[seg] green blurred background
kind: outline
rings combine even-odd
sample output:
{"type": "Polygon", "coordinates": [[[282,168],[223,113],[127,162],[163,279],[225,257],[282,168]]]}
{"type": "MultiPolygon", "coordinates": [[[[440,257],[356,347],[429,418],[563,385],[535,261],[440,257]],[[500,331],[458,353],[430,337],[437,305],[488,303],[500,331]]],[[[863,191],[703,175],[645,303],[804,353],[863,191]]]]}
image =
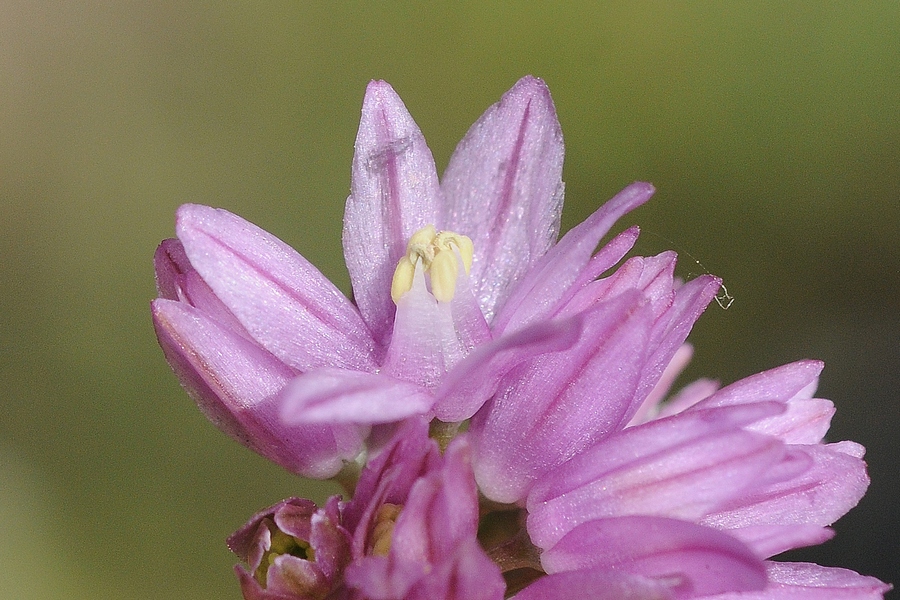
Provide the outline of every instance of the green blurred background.
{"type": "Polygon", "coordinates": [[[684,277],[708,271],[723,276],[735,302],[727,312],[712,305],[692,335],[698,351],[687,377],[712,376],[727,382],[791,360],[814,356],[828,361],[819,392],[839,406],[830,439],[857,439],[867,446],[873,485],[859,508],[839,523],[836,541],[795,555],[900,581],[898,440],[900,355],[900,2],[640,2],[496,3],[113,2],[2,0],[0,4],[0,383],[0,598],[239,599],[223,539],[256,510],[292,493],[321,499],[334,488],[310,487],[233,443],[208,424],[177,385],[156,345],[147,310],[154,291],[151,257],[158,241],[173,234],[173,210],[185,201],[224,206],[284,238],[347,290],[340,245],[341,220],[361,99],[368,79],[385,78],[397,89],[428,139],[440,171],[469,125],[523,74],[536,74],[550,84],[567,143],[565,228],[571,227],[624,185],[639,178],[657,184],[657,198],[626,219],[643,227],[639,252],[680,251],[684,277]]]}

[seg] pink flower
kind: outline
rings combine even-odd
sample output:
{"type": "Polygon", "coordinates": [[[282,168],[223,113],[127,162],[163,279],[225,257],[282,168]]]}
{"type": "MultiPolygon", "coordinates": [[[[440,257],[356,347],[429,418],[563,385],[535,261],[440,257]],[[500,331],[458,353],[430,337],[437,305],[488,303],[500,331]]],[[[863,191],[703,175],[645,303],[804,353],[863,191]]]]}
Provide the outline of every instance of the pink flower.
{"type": "Polygon", "coordinates": [[[177,215],[176,239],[161,243],[155,260],[160,297],[151,304],[160,344],[176,374],[210,419],[237,440],[295,473],[316,478],[331,477],[362,455],[370,426],[422,415],[456,423],[471,417],[493,392],[499,379],[523,360],[573,345],[591,308],[548,321],[556,304],[582,283],[574,278],[595,276],[617,262],[636,239],[636,229],[620,235],[582,271],[598,242],[620,215],[648,200],[654,189],[646,183],[628,187],[554,247],[562,202],[562,137],[548,91],[542,81],[525,77],[475,124],[456,150],[440,185],[423,136],[392,89],[383,82],[371,82],[365,97],[345,217],[344,248],[357,305],[350,302],[313,266],[280,240],[227,211],[196,205],[181,206],[177,215]]]}
{"type": "Polygon", "coordinates": [[[639,234],[633,227],[596,249],[617,218],[650,199],[652,185],[633,183],[556,243],[562,199],[562,138],[548,90],[542,81],[526,76],[474,124],[456,150],[440,182],[424,138],[394,91],[385,82],[371,82],[364,101],[344,222],[344,250],[354,292],[352,303],[301,256],[268,233],[225,211],[191,204],[179,208],[175,239],[162,242],[155,259],[159,297],[152,305],[157,336],[175,373],[211,420],[241,443],[300,475],[341,480],[353,496],[329,499],[323,508],[295,497],[263,511],[230,538],[229,545],[250,567],[236,567],[245,599],[566,599],[720,599],[879,598],[890,586],[846,570],[769,560],[783,551],[822,542],[833,536],[829,526],[857,503],[868,485],[862,447],[852,442],[823,443],[834,409],[831,402],[813,397],[822,363],[802,360],[723,387],[704,379],[663,400],[691,353],[685,338],[721,285],[709,274],[684,283],[674,277],[675,253],[623,260],[639,234]]]}

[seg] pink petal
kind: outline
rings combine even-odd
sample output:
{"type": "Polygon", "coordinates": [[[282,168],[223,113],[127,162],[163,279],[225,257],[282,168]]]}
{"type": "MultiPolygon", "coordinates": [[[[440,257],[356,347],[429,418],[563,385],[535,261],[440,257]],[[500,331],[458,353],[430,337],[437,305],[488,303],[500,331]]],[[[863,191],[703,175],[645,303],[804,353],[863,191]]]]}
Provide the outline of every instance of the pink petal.
{"type": "Polygon", "coordinates": [[[752,430],[779,438],[786,443],[795,444],[815,444],[821,442],[830,427],[831,419],[835,412],[834,404],[828,400],[812,398],[795,398],[787,401],[787,411],[781,415],[753,424],[752,430]]]}
{"type": "Polygon", "coordinates": [[[511,288],[550,247],[558,235],[563,196],[562,172],[563,156],[562,134],[548,89],[542,80],[526,76],[518,82],[470,128],[452,156],[441,183],[446,200],[441,221],[441,227],[469,236],[476,250],[471,274],[478,285],[476,295],[489,322],[509,294],[511,288]]]}
{"type": "Polygon", "coordinates": [[[673,396],[661,405],[658,418],[661,418],[678,414],[710,396],[720,389],[720,382],[708,379],[700,379],[690,383],[680,390],[673,396]]]}
{"type": "Polygon", "coordinates": [[[541,562],[548,573],[592,568],[615,570],[671,582],[676,599],[710,595],[731,591],[749,591],[762,589],[766,583],[764,564],[749,549],[734,538],[717,531],[688,522],[658,517],[622,517],[592,521],[577,527],[552,548],[541,554],[541,562]]]}
{"type": "Polygon", "coordinates": [[[893,587],[872,577],[863,576],[846,569],[826,567],[808,563],[795,563],[767,562],[766,567],[770,582],[764,591],[749,593],[731,593],[721,595],[709,600],[880,600],[893,587]]]}
{"type": "Polygon", "coordinates": [[[621,216],[647,201],[655,190],[649,183],[636,183],[627,187],[580,224],[567,233],[554,247],[538,260],[510,294],[508,299],[492,324],[495,332],[512,331],[551,314],[556,310],[558,303],[569,295],[571,287],[577,280],[590,259],[600,240],[621,216]]]}
{"type": "Polygon", "coordinates": [[[373,424],[398,421],[414,415],[428,413],[435,399],[428,391],[408,382],[400,381],[388,376],[334,368],[320,368],[308,372],[293,379],[278,397],[281,404],[281,418],[287,424],[338,423],[373,424]]]}
{"type": "Polygon", "coordinates": [[[480,488],[489,498],[501,502],[514,502],[524,497],[533,481],[624,424],[642,368],[650,325],[650,308],[636,291],[597,306],[585,319],[579,342],[568,350],[540,356],[513,369],[503,381],[496,396],[475,415],[470,426],[475,450],[475,472],[480,488]]]}
{"type": "Polygon", "coordinates": [[[178,212],[176,230],[191,264],[255,340],[288,365],[301,371],[325,365],[364,370],[375,370],[374,342],[354,306],[312,265],[282,241],[244,220],[226,211],[198,205],[183,205],[178,212]]]}
{"type": "Polygon", "coordinates": [[[581,331],[582,320],[580,316],[556,321],[541,322],[479,346],[444,377],[436,393],[435,417],[446,422],[459,422],[469,418],[496,392],[502,378],[516,365],[543,354],[567,349],[576,342],[581,331]]]}
{"type": "Polygon", "coordinates": [[[498,567],[488,557],[473,537],[460,542],[449,557],[433,567],[426,576],[416,583],[407,595],[403,596],[403,600],[503,600],[505,590],[505,583],[498,567]]]}
{"type": "Polygon", "coordinates": [[[452,555],[456,546],[464,539],[475,539],[478,521],[478,493],[472,473],[470,449],[464,436],[453,441],[445,452],[443,467],[418,480],[413,486],[394,528],[390,555],[397,560],[436,564],[452,555]]]}
{"type": "Polygon", "coordinates": [[[281,422],[274,398],[295,373],[262,348],[210,319],[198,310],[183,303],[159,298],[152,303],[153,319],[159,341],[170,364],[182,383],[209,419],[227,434],[244,445],[289,470],[308,477],[325,478],[332,476],[342,468],[344,459],[352,458],[360,451],[362,440],[357,428],[314,426],[287,426],[281,422]]]}
{"type": "Polygon", "coordinates": [[[770,557],[792,549],[821,544],[835,536],[833,530],[815,525],[757,525],[747,527],[727,530],[727,532],[749,546],[760,557],[770,557]]]}
{"type": "Polygon", "coordinates": [[[812,466],[797,476],[778,481],[735,499],[717,512],[706,517],[703,522],[711,526],[728,529],[763,524],[813,524],[821,526],[830,525],[858,503],[869,483],[864,462],[857,456],[860,446],[851,442],[844,442],[839,444],[826,445],[792,446],[792,450],[806,455],[812,460],[812,466]]]}
{"type": "Polygon", "coordinates": [[[620,572],[597,569],[583,569],[585,570],[566,571],[543,576],[515,595],[512,600],[572,600],[574,595],[580,600],[669,600],[673,597],[671,590],[658,580],[620,572]]]}
{"type": "Polygon", "coordinates": [[[619,432],[570,460],[539,480],[529,493],[527,505],[529,513],[527,525],[532,541],[540,547],[549,548],[574,527],[596,518],[629,515],[651,515],[696,520],[741,494],[780,461],[786,455],[784,445],[776,439],[743,431],[741,425],[767,416],[781,408],[775,402],[715,411],[655,421],[619,432]]]}
{"type": "Polygon", "coordinates": [[[714,406],[722,406],[760,401],[776,400],[786,402],[795,397],[809,398],[810,387],[815,384],[824,366],[821,361],[811,360],[802,360],[756,374],[738,381],[723,388],[700,403],[696,408],[708,408],[714,406]]]}
{"type": "Polygon", "coordinates": [[[578,289],[598,278],[617,263],[631,250],[639,235],[639,227],[633,225],[616,236],[591,258],[580,274],[573,288],[578,289]]]}
{"type": "Polygon", "coordinates": [[[440,189],[432,155],[421,132],[399,97],[389,85],[382,81],[372,81],[367,88],[356,142],[352,169],[351,192],[345,207],[343,239],[344,252],[356,302],[366,323],[379,343],[386,345],[394,318],[394,305],[390,296],[391,282],[395,268],[412,234],[428,224],[437,224],[436,208],[440,197],[440,189]]]}

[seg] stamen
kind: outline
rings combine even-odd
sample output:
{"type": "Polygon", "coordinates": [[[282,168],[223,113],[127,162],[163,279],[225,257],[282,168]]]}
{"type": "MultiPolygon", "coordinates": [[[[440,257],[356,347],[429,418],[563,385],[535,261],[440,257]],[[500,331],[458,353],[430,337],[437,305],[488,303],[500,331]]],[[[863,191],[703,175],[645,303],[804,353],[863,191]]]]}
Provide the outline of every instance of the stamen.
{"type": "Polygon", "coordinates": [[[387,556],[390,549],[394,527],[401,510],[402,506],[385,502],[378,510],[375,517],[375,524],[373,528],[371,540],[371,554],[378,556],[387,556]]]}
{"type": "Polygon", "coordinates": [[[474,252],[474,245],[469,237],[448,231],[437,232],[433,225],[427,225],[413,234],[408,243],[406,253],[398,263],[392,280],[391,295],[394,302],[398,303],[401,297],[412,288],[417,266],[421,266],[424,272],[430,276],[431,292],[439,302],[449,302],[454,298],[458,271],[457,254],[462,261],[466,273],[470,273],[474,252]]]}

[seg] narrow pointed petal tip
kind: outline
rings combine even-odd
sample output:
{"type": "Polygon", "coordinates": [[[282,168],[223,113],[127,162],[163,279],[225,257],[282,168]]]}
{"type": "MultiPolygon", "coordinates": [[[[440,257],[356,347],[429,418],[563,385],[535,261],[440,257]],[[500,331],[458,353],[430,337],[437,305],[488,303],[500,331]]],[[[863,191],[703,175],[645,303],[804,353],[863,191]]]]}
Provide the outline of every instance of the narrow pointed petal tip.
{"type": "Polygon", "coordinates": [[[364,99],[351,172],[351,192],[345,207],[343,237],[344,253],[356,301],[366,323],[379,343],[385,344],[390,335],[394,314],[394,306],[389,293],[394,270],[411,236],[425,225],[436,223],[438,206],[441,194],[433,158],[421,132],[396,92],[384,81],[371,81],[364,99]]]}
{"type": "Polygon", "coordinates": [[[492,325],[495,332],[512,331],[552,314],[573,294],[573,286],[580,281],[585,270],[592,271],[589,262],[600,241],[620,217],[648,201],[656,190],[650,183],[635,182],[624,189],[598,209],[584,221],[565,234],[561,240],[539,259],[522,279],[516,285],[492,325]]]}
{"type": "Polygon", "coordinates": [[[464,234],[472,239],[475,249],[472,273],[476,286],[476,295],[488,321],[492,319],[516,282],[553,244],[558,234],[563,195],[562,170],[564,149],[561,130],[549,91],[541,80],[526,76],[521,80],[473,124],[452,155],[441,184],[446,202],[443,207],[441,226],[464,234]]]}

